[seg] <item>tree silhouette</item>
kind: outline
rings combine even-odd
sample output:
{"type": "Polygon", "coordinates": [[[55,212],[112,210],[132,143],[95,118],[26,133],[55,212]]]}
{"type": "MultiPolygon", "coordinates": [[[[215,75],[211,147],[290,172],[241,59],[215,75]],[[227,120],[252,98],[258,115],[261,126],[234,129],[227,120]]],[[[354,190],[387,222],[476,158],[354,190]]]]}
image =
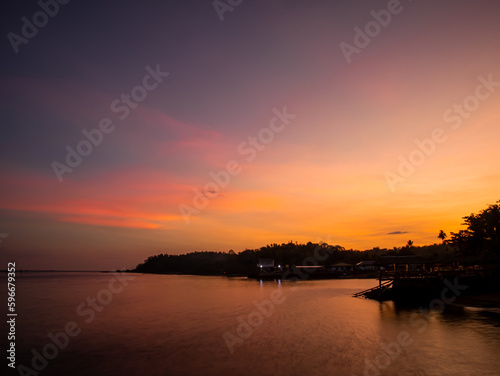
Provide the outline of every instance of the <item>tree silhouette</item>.
{"type": "Polygon", "coordinates": [[[447,234],[442,230],[440,230],[439,235],[437,237],[442,240],[443,243],[447,237],[447,234]]]}
{"type": "Polygon", "coordinates": [[[461,230],[457,233],[451,233],[451,239],[445,242],[451,245],[456,249],[459,254],[463,255],[480,254],[478,253],[488,252],[500,254],[500,200],[497,203],[492,205],[476,214],[473,213],[468,216],[463,217],[464,221],[463,225],[468,225],[467,230],[461,230]]]}

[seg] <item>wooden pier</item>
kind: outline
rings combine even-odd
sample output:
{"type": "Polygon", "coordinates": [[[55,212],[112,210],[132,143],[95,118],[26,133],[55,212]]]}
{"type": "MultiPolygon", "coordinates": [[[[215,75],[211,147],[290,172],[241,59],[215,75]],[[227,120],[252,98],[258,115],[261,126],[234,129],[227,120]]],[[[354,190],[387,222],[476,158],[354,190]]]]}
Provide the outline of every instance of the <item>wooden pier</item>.
{"type": "Polygon", "coordinates": [[[394,282],[394,280],[390,279],[392,280],[388,280],[383,283],[381,283],[381,279],[378,286],[359,292],[353,295],[355,297],[361,297],[361,296],[372,299],[381,300],[380,298],[391,288],[394,282]]]}
{"type": "Polygon", "coordinates": [[[425,301],[439,298],[443,290],[448,286],[445,282],[452,283],[456,280],[459,284],[467,286],[467,290],[464,291],[464,295],[478,295],[491,292],[496,292],[500,290],[500,269],[496,268],[476,268],[478,269],[456,270],[448,270],[428,272],[417,271],[407,272],[387,272],[381,271],[379,274],[379,285],[352,295],[355,297],[362,297],[381,301],[388,300],[411,303],[425,301]]]}

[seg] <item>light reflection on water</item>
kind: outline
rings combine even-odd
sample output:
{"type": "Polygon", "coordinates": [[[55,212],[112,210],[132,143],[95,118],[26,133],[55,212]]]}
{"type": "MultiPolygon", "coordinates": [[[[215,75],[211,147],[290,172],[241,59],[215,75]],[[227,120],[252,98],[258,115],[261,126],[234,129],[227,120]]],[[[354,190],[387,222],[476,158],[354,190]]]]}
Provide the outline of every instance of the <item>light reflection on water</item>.
{"type": "Polygon", "coordinates": [[[233,278],[180,276],[137,275],[121,292],[113,295],[111,302],[88,324],[76,311],[77,306],[106,287],[114,275],[97,273],[51,274],[25,274],[17,282],[18,322],[17,357],[23,364],[30,365],[32,348],[40,350],[48,341],[47,333],[62,331],[67,321],[75,321],[82,330],[40,375],[341,375],[362,375],[378,358],[389,362],[385,367],[367,374],[396,375],[500,375],[500,315],[494,312],[448,307],[444,313],[430,312],[429,317],[415,316],[419,309],[395,306],[391,301],[382,303],[350,297],[354,293],[375,285],[374,280],[335,280],[280,283],[233,278]],[[269,300],[273,296],[278,297],[282,303],[273,304],[274,310],[248,337],[239,340],[231,354],[223,338],[225,332],[235,336],[241,321],[246,322],[250,314],[258,317],[255,301],[269,300]],[[386,357],[382,347],[397,341],[402,332],[406,333],[407,346],[400,346],[400,351],[392,358],[386,357]]]}

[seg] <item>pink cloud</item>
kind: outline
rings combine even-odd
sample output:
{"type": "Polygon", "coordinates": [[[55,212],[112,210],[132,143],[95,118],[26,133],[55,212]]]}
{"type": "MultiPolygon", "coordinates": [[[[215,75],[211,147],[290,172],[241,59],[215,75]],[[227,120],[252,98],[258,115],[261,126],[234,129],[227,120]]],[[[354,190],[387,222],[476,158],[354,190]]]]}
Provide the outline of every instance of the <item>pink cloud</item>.
{"type": "Polygon", "coordinates": [[[0,180],[5,191],[0,200],[0,207],[4,209],[45,213],[59,221],[66,221],[100,225],[104,224],[128,227],[153,228],[182,220],[177,208],[178,203],[183,199],[190,186],[183,183],[177,177],[152,170],[141,169],[116,171],[108,174],[102,174],[92,179],[81,181],[68,180],[61,184],[54,178],[35,173],[19,172],[3,175],[0,180]],[[37,186],[36,194],[32,189],[37,186]]]}

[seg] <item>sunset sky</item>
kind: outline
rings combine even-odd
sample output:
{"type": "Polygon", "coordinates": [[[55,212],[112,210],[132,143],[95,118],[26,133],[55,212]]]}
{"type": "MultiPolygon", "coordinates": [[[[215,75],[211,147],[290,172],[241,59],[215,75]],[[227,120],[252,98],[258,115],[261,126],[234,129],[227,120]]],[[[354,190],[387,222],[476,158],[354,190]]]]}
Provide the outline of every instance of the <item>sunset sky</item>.
{"type": "Polygon", "coordinates": [[[46,19],[38,13],[34,21],[47,23],[23,43],[23,16],[29,23],[41,8],[36,1],[5,2],[1,5],[2,35],[0,70],[1,127],[0,148],[0,262],[16,261],[18,269],[128,269],[155,253],[182,253],[199,250],[238,251],[271,243],[321,241],[356,249],[402,246],[410,239],[417,245],[436,243],[439,230],[459,231],[463,216],[479,211],[500,199],[500,21],[500,4],[496,1],[352,1],[244,0],[219,16],[212,0],[181,0],[159,2],[69,1],[46,19]],[[77,166],[57,177],[54,166],[66,165],[67,147],[88,151],[86,133],[98,127],[109,118],[108,131],[77,166]],[[226,186],[214,191],[211,174],[226,170],[233,161],[239,165],[226,186]],[[205,197],[206,207],[194,207],[194,197],[205,197]],[[133,95],[139,99],[124,105],[121,95],[133,95]],[[188,221],[179,208],[193,207],[188,221]],[[347,56],[341,47],[349,44],[356,51],[347,56]],[[377,27],[373,10],[386,25],[377,27]],[[359,37],[366,27],[373,36],[359,37]],[[417,146],[427,147],[427,155],[417,146]]]}

